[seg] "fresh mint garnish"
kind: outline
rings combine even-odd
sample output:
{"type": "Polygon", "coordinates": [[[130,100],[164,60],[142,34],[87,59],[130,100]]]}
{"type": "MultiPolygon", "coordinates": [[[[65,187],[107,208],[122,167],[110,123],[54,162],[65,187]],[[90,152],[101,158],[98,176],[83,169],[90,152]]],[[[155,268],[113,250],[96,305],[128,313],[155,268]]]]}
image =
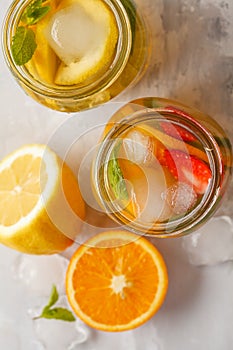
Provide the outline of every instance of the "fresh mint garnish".
{"type": "Polygon", "coordinates": [[[55,284],[54,286],[53,284],[52,288],[49,301],[47,305],[44,307],[48,309],[51,307],[58,301],[59,297],[55,284]]]}
{"type": "Polygon", "coordinates": [[[33,25],[37,23],[40,20],[49,12],[50,8],[50,6],[43,6],[43,1],[41,0],[36,0],[29,5],[27,7],[23,13],[22,18],[21,16],[21,21],[27,25],[33,25]]]}
{"type": "Polygon", "coordinates": [[[55,285],[53,285],[49,301],[47,305],[43,308],[41,315],[34,318],[34,320],[42,318],[51,319],[64,320],[62,321],[72,322],[76,320],[71,311],[61,307],[58,307],[50,308],[58,301],[59,297],[59,296],[55,285]]]}
{"type": "Polygon", "coordinates": [[[23,65],[29,61],[33,55],[36,49],[37,45],[35,39],[35,33],[30,28],[26,28],[26,27],[22,26],[18,27],[12,41],[11,49],[14,60],[17,65],[23,65]]]}
{"type": "Polygon", "coordinates": [[[111,188],[113,192],[117,199],[126,200],[128,200],[128,193],[126,185],[117,157],[121,145],[121,141],[114,149],[111,155],[111,159],[108,163],[108,177],[111,188]]]}
{"type": "Polygon", "coordinates": [[[26,64],[32,57],[35,51],[37,46],[36,41],[35,34],[33,30],[28,27],[35,24],[39,21],[47,14],[50,9],[50,6],[43,6],[43,0],[34,0],[31,4],[27,6],[21,17],[21,22],[26,25],[17,27],[16,32],[12,40],[11,49],[13,58],[16,64],[20,66],[26,64]]]}

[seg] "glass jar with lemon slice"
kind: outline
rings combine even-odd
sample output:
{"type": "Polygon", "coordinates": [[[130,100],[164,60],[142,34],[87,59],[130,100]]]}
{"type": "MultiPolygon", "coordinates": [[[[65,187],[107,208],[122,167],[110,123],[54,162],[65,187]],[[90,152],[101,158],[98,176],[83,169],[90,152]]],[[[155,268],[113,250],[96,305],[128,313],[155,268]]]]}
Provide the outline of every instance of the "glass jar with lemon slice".
{"type": "Polygon", "coordinates": [[[140,77],[145,68],[147,59],[148,45],[144,22],[140,14],[141,12],[135,0],[16,0],[9,9],[5,19],[3,31],[3,47],[6,61],[11,71],[25,92],[38,102],[52,109],[67,112],[74,112],[93,107],[108,101],[117,95],[140,77]]]}

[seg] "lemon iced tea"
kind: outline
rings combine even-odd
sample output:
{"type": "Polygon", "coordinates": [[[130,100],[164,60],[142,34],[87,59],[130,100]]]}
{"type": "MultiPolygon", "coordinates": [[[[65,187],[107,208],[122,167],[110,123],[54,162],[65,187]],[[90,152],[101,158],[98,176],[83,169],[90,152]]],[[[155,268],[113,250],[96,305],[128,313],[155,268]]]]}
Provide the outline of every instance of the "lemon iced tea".
{"type": "Polygon", "coordinates": [[[110,100],[131,84],[136,81],[143,71],[146,62],[147,44],[144,25],[137,4],[132,0],[50,0],[46,1],[40,0],[28,1],[16,0],[10,8],[6,17],[3,36],[6,60],[11,70],[20,84],[29,95],[39,102],[53,109],[70,112],[92,107],[110,100]]]}

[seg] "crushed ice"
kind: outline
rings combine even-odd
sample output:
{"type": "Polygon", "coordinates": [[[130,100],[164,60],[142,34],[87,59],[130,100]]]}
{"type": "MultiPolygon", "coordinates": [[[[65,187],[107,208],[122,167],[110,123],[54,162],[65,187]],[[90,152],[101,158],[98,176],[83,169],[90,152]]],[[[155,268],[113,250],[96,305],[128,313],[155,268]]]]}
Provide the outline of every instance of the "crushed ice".
{"type": "Polygon", "coordinates": [[[177,215],[183,214],[187,212],[189,210],[195,205],[197,200],[197,196],[195,192],[191,186],[185,183],[180,182],[180,183],[175,184],[170,187],[165,191],[164,196],[167,202],[172,209],[173,213],[177,215]]]}
{"type": "Polygon", "coordinates": [[[131,133],[130,131],[125,139],[124,137],[123,143],[124,149],[127,159],[129,159],[137,164],[142,165],[150,165],[155,157],[154,157],[153,153],[154,149],[154,144],[149,136],[143,135],[141,132],[137,131],[131,131],[131,133]]]}
{"type": "Polygon", "coordinates": [[[214,265],[232,260],[233,260],[233,221],[230,217],[226,216],[219,217],[215,217],[213,218],[201,228],[198,231],[183,238],[182,244],[188,255],[189,260],[191,264],[198,266],[205,265],[214,265]]]}
{"type": "Polygon", "coordinates": [[[57,287],[59,294],[65,294],[64,284],[66,271],[68,264],[68,260],[58,255],[48,256],[21,255],[20,255],[15,259],[13,266],[14,277],[20,280],[23,284],[27,286],[33,294],[40,296],[48,296],[50,293],[51,287],[54,283],[57,287]]]}
{"type": "MultiPolygon", "coordinates": [[[[61,350],[67,349],[68,350],[74,349],[77,344],[81,344],[87,341],[89,334],[89,329],[83,322],[78,319],[74,322],[67,322],[58,320],[48,319],[34,319],[34,327],[37,338],[48,350],[52,349],[61,350]]],[[[65,296],[59,298],[59,300],[56,305],[56,306],[65,308],[70,309],[70,307],[65,296]]],[[[29,314],[34,317],[39,315],[44,305],[41,305],[41,307],[37,307],[34,311],[33,309],[29,310],[29,314]]]]}

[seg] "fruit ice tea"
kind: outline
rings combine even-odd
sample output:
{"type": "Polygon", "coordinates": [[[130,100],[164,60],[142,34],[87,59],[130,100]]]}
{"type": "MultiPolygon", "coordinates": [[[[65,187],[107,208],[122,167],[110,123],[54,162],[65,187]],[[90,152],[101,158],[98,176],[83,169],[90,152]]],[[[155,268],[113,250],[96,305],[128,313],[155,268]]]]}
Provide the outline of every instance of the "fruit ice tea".
{"type": "Polygon", "coordinates": [[[205,221],[213,213],[225,190],[232,167],[232,158],[230,142],[221,127],[212,119],[199,112],[169,100],[147,98],[134,101],[120,109],[109,121],[105,130],[105,135],[99,149],[93,168],[93,181],[98,200],[112,218],[136,232],[143,234],[156,234],[161,236],[178,235],[188,233],[205,221]]]}
{"type": "Polygon", "coordinates": [[[145,26],[136,1],[128,0],[38,0],[32,1],[16,0],[10,8],[6,16],[3,35],[5,58],[12,72],[25,91],[36,100],[50,108],[62,111],[72,112],[92,107],[110,100],[139,78],[142,73],[146,63],[148,44],[145,31],[145,26]]]}

